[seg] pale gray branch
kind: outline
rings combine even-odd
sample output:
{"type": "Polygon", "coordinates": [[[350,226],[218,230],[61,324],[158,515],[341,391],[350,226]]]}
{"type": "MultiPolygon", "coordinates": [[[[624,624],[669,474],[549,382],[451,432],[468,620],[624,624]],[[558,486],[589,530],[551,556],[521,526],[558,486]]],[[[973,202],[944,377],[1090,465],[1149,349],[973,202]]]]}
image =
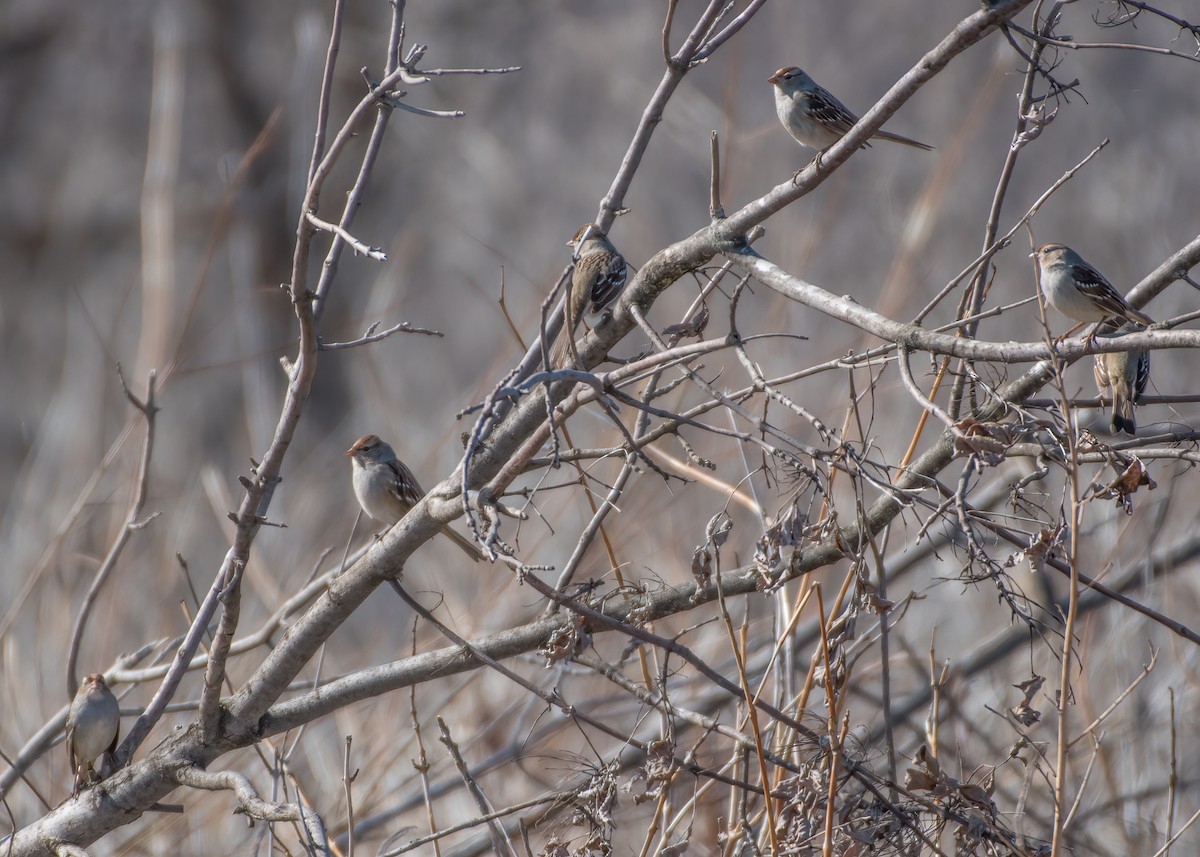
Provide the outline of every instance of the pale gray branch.
{"type": "Polygon", "coordinates": [[[173,770],[172,777],[178,784],[198,789],[214,791],[229,790],[235,794],[239,806],[235,811],[256,820],[270,822],[301,822],[308,838],[308,853],[327,855],[331,854],[325,831],[325,825],[316,812],[299,804],[288,804],[269,801],[262,799],[247,777],[235,771],[210,772],[193,766],[184,766],[173,770]]]}

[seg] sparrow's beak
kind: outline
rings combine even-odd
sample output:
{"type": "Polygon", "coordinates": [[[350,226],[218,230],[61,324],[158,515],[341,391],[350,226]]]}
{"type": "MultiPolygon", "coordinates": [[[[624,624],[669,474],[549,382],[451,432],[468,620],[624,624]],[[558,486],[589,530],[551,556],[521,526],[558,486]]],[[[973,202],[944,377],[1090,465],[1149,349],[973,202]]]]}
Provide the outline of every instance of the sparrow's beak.
{"type": "Polygon", "coordinates": [[[358,450],[358,446],[353,446],[344,452],[344,455],[349,456],[353,456],[358,450]]]}
{"type": "Polygon", "coordinates": [[[1037,250],[1034,250],[1034,251],[1030,253],[1028,257],[1031,258],[1035,258],[1037,255],[1037,250]]]}
{"type": "Polygon", "coordinates": [[[777,84],[780,82],[781,78],[780,74],[777,72],[768,78],[768,82],[772,84],[777,84]]]}

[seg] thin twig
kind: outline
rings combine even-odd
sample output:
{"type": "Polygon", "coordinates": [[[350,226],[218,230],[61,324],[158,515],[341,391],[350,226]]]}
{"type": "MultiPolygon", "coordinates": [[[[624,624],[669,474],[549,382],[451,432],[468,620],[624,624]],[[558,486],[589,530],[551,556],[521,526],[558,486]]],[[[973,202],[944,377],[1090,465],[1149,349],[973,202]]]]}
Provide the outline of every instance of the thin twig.
{"type": "Polygon", "coordinates": [[[131,536],[157,515],[141,520],[148,492],[150,467],[154,448],[155,430],[155,417],[159,409],[155,402],[156,386],[156,373],[152,370],[148,373],[146,397],[144,401],[138,399],[129,389],[118,364],[117,372],[127,399],[141,414],[146,424],[146,435],[134,484],[134,495],[122,526],[95,574],[82,602],[72,631],[66,669],[67,699],[73,698],[79,686],[78,661],[84,631],[92,609],[101,590],[111,574],[131,536]]]}

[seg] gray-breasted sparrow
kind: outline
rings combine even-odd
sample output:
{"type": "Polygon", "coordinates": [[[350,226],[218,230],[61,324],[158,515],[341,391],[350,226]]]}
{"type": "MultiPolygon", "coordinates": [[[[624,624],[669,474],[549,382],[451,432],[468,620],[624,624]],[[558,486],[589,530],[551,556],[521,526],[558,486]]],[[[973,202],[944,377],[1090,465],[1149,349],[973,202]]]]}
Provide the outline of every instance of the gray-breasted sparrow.
{"type": "Polygon", "coordinates": [[[589,223],[579,229],[567,244],[575,248],[576,261],[569,285],[569,293],[564,306],[564,325],[550,349],[550,365],[554,370],[572,366],[573,362],[570,346],[581,319],[586,315],[590,317],[598,316],[617,299],[627,282],[627,266],[625,260],[597,225],[589,223]]]}
{"type": "MultiPolygon", "coordinates": [[[[1111,425],[1113,432],[1124,432],[1132,436],[1136,433],[1135,404],[1139,401],[1147,386],[1150,374],[1150,351],[1140,349],[1126,352],[1113,352],[1094,355],[1094,375],[1101,398],[1112,396],[1111,425]]],[[[1136,328],[1122,328],[1122,333],[1136,328]]]]}
{"type": "Polygon", "coordinates": [[[1040,284],[1047,302],[1065,316],[1080,322],[1098,322],[1111,319],[1120,319],[1147,325],[1154,324],[1153,320],[1128,304],[1122,294],[1101,274],[1073,250],[1059,243],[1050,243],[1040,247],[1030,255],[1037,261],[1040,284]]]}
{"type": "MultiPolygon", "coordinates": [[[[361,507],[371,518],[390,526],[399,521],[423,498],[425,493],[410,470],[396,456],[391,446],[374,435],[365,435],[357,440],[345,453],[352,461],[352,478],[354,493],[361,507]]],[[[473,543],[448,526],[442,526],[441,531],[476,562],[483,558],[482,553],[473,543]]]]}
{"type": "MultiPolygon", "coordinates": [[[[860,119],[834,96],[798,67],[786,67],[778,70],[767,81],[773,84],[777,115],[788,133],[802,145],[821,152],[838,142],[860,119]]],[[[915,140],[879,129],[871,137],[929,151],[934,147],[915,140]]]]}
{"type": "Polygon", "coordinates": [[[116,751],[120,720],[119,703],[107,685],[102,674],[86,675],[71,703],[66,723],[66,744],[69,762],[74,774],[73,797],[78,796],[82,787],[100,781],[96,768],[103,768],[101,760],[105,754],[112,754],[116,751]]]}

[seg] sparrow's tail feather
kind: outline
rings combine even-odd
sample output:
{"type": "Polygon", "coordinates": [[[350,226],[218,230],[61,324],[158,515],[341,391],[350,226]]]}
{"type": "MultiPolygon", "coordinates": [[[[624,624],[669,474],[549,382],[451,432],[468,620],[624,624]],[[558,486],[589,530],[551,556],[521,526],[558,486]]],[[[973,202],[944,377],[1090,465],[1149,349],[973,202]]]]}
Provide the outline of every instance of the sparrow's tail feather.
{"type": "Polygon", "coordinates": [[[441,533],[448,537],[474,561],[479,562],[484,558],[482,552],[474,543],[447,526],[442,528],[441,533]]]}
{"type": "Polygon", "coordinates": [[[879,130],[873,135],[872,139],[879,139],[896,143],[927,151],[932,151],[934,147],[924,143],[899,135],[883,130],[879,130]]]}

